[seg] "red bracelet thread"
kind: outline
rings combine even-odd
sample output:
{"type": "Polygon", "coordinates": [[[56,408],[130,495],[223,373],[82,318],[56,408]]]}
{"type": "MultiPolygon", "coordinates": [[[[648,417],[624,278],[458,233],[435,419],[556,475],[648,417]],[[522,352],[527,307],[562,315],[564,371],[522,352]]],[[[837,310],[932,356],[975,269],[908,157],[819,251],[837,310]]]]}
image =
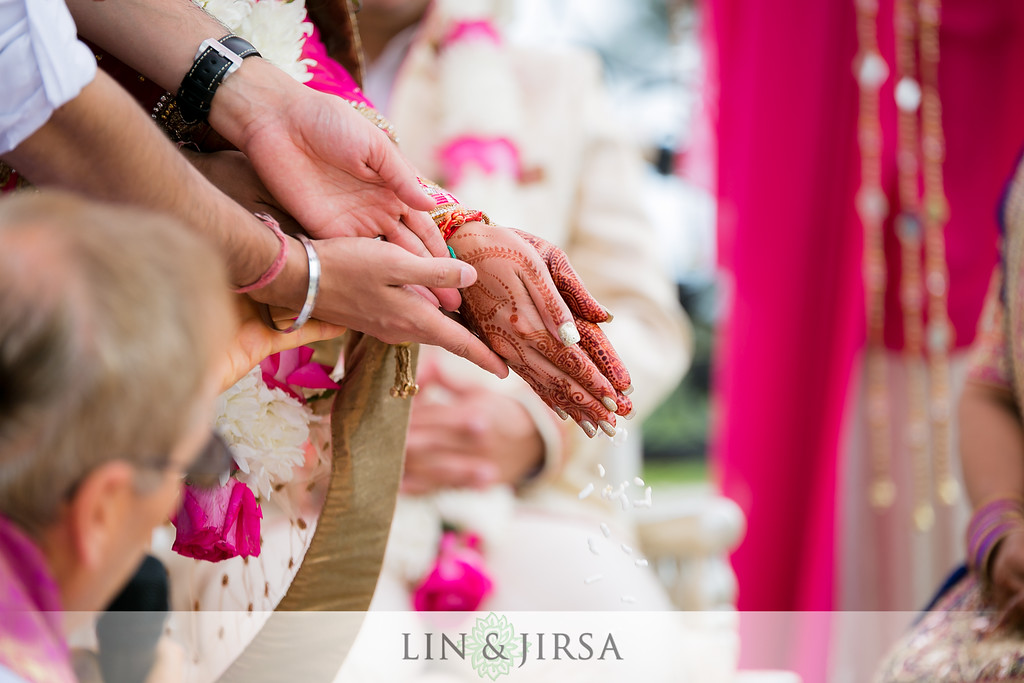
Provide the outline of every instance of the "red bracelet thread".
{"type": "Polygon", "coordinates": [[[280,249],[275,259],[265,272],[252,284],[231,290],[235,293],[242,294],[262,288],[268,285],[283,271],[288,256],[288,241],[276,220],[268,214],[259,213],[254,215],[271,229],[280,241],[280,249]]]}
{"type": "Polygon", "coordinates": [[[444,241],[447,241],[464,224],[470,222],[481,221],[486,222],[486,218],[483,212],[476,210],[470,210],[459,208],[447,213],[437,218],[437,225],[442,234],[444,241]]]}

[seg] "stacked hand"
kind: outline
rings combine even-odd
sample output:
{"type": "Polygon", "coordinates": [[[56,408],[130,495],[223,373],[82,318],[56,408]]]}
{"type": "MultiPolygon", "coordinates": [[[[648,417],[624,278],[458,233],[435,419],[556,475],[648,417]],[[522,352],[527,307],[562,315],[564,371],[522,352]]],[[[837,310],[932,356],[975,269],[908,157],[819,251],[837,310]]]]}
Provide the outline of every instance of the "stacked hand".
{"type": "Polygon", "coordinates": [[[423,362],[416,378],[421,390],[413,402],[406,448],[406,456],[402,484],[403,491],[414,494],[428,493],[442,488],[485,487],[497,484],[518,484],[539,467],[543,459],[544,443],[530,413],[516,399],[469,382],[460,382],[443,374],[436,363],[423,362]]]}
{"type": "Polygon", "coordinates": [[[626,394],[632,391],[628,371],[597,324],[611,319],[607,311],[587,292],[561,250],[533,235],[497,226],[469,222],[448,241],[458,258],[477,268],[478,282],[462,291],[463,305],[460,311],[470,327],[564,419],[572,417],[590,437],[595,435],[598,427],[612,436],[617,415],[631,417],[632,405],[626,394]]]}
{"type": "MultiPolygon", "coordinates": [[[[451,310],[458,308],[460,301],[458,288],[468,286],[477,278],[474,269],[449,257],[446,247],[442,258],[417,255],[393,243],[372,239],[367,235],[315,240],[315,245],[323,270],[315,317],[366,333],[388,343],[419,342],[437,345],[470,360],[491,373],[504,377],[508,371],[505,363],[480,340],[456,322],[438,311],[438,306],[451,310]]],[[[261,181],[247,158],[239,152],[219,152],[210,154],[189,154],[189,158],[211,182],[250,211],[271,213],[286,229],[296,230],[299,226],[261,181]]],[[[427,214],[413,212],[429,224],[432,237],[442,244],[440,234],[427,214]]],[[[352,233],[360,234],[358,212],[353,212],[352,233]]],[[[274,291],[272,287],[252,294],[261,300],[274,291]]],[[[295,253],[303,254],[301,246],[293,240],[291,247],[295,253]]],[[[375,129],[368,132],[390,142],[375,129]]],[[[294,313],[274,317],[294,318],[294,313]]],[[[425,197],[416,185],[416,192],[425,197]]]]}

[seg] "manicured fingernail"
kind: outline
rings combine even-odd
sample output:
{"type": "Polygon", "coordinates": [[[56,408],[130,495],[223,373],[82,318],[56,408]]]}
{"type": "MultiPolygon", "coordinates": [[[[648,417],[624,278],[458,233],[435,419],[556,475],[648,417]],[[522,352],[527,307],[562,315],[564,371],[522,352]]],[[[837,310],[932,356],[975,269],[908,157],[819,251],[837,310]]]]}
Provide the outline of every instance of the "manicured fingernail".
{"type": "Polygon", "coordinates": [[[613,314],[605,309],[606,317],[605,323],[607,323],[611,322],[614,318],[613,314]]]}
{"type": "Polygon", "coordinates": [[[565,346],[571,346],[577,344],[581,339],[578,329],[572,321],[568,321],[559,327],[558,330],[559,338],[565,346]]]}
{"type": "Polygon", "coordinates": [[[460,282],[459,287],[462,288],[472,285],[477,279],[477,274],[475,269],[470,264],[464,264],[464,266],[460,268],[460,282]]]}
{"type": "Polygon", "coordinates": [[[632,394],[634,390],[634,388],[632,384],[630,384],[622,393],[623,395],[628,396],[632,394]]]}
{"type": "Polygon", "coordinates": [[[614,437],[616,433],[616,428],[607,421],[602,420],[598,423],[601,429],[610,437],[614,437]]]}
{"type": "Polygon", "coordinates": [[[565,411],[557,407],[554,407],[554,410],[559,417],[563,420],[567,420],[570,416],[565,411]]]}
{"type": "Polygon", "coordinates": [[[592,423],[585,420],[579,423],[581,427],[590,438],[592,438],[596,435],[597,431],[596,427],[592,423]]]}
{"type": "Polygon", "coordinates": [[[630,412],[625,415],[621,416],[625,419],[630,420],[634,418],[636,413],[636,411],[634,407],[630,412]]]}
{"type": "Polygon", "coordinates": [[[618,407],[615,401],[611,398],[606,396],[601,399],[602,404],[610,411],[613,412],[617,411],[618,407]]]}

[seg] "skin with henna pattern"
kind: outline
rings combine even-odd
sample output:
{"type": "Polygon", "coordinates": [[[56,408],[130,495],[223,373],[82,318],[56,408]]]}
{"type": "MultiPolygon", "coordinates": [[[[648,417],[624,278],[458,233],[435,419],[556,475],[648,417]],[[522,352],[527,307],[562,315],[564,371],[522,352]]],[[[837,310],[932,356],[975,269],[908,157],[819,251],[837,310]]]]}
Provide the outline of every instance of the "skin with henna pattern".
{"type": "Polygon", "coordinates": [[[632,412],[632,403],[623,393],[630,385],[628,371],[596,323],[609,320],[609,315],[587,292],[559,249],[527,233],[479,223],[467,223],[448,242],[457,257],[475,267],[479,275],[478,282],[462,291],[463,305],[460,310],[467,324],[530,385],[549,407],[561,409],[593,437],[597,426],[607,432],[614,432],[615,414],[627,416],[632,412]],[[580,332],[580,344],[564,346],[556,335],[559,325],[573,319],[580,332]]]}
{"type": "MultiPolygon", "coordinates": [[[[621,392],[628,392],[631,385],[630,375],[598,324],[612,321],[612,315],[590,295],[563,251],[549,242],[538,237],[518,230],[513,230],[535,248],[547,265],[554,283],[562,297],[572,310],[581,339],[580,343],[603,375],[605,375],[620,394],[616,401],[621,407],[629,402],[621,392]]],[[[625,410],[620,410],[616,413],[625,417],[633,410],[631,405],[625,410]]]]}

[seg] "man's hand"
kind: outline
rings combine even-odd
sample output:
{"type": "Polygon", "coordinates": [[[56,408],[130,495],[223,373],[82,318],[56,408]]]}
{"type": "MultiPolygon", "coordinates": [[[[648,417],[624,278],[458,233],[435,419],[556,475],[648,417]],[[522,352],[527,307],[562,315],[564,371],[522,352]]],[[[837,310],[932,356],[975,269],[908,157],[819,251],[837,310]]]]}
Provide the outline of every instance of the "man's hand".
{"type": "Polygon", "coordinates": [[[541,464],[544,451],[543,441],[528,411],[515,399],[470,383],[460,382],[444,376],[436,365],[423,365],[417,379],[422,390],[413,401],[402,484],[403,492],[414,494],[429,493],[441,488],[484,487],[496,484],[518,484],[541,464]]]}
{"type": "Polygon", "coordinates": [[[215,129],[246,154],[268,189],[279,202],[315,238],[347,236],[381,236],[415,254],[443,256],[448,252],[433,221],[424,212],[434,207],[433,201],[420,189],[415,172],[388,137],[342,99],[305,87],[274,67],[258,59],[246,59],[238,72],[224,82],[214,99],[210,120],[215,129]]]}
{"type": "Polygon", "coordinates": [[[240,322],[234,341],[228,349],[224,370],[221,390],[224,391],[236,383],[265,358],[276,353],[289,349],[340,336],[347,330],[343,327],[316,320],[312,320],[295,332],[284,334],[270,330],[261,320],[254,302],[246,296],[238,295],[237,299],[240,322]]]}
{"type": "MultiPolygon", "coordinates": [[[[594,436],[598,426],[611,436],[614,432],[615,413],[625,416],[632,412],[631,401],[621,392],[628,390],[629,374],[613,374],[612,378],[605,376],[586,350],[573,341],[566,331],[575,332],[574,316],[553,281],[546,262],[534,247],[511,229],[468,222],[448,241],[458,258],[476,267],[479,277],[476,284],[464,290],[461,312],[468,323],[548,405],[561,415],[573,418],[589,436],[594,436]]],[[[606,340],[594,339],[590,348],[607,355],[603,365],[620,368],[621,363],[606,340]]]]}

